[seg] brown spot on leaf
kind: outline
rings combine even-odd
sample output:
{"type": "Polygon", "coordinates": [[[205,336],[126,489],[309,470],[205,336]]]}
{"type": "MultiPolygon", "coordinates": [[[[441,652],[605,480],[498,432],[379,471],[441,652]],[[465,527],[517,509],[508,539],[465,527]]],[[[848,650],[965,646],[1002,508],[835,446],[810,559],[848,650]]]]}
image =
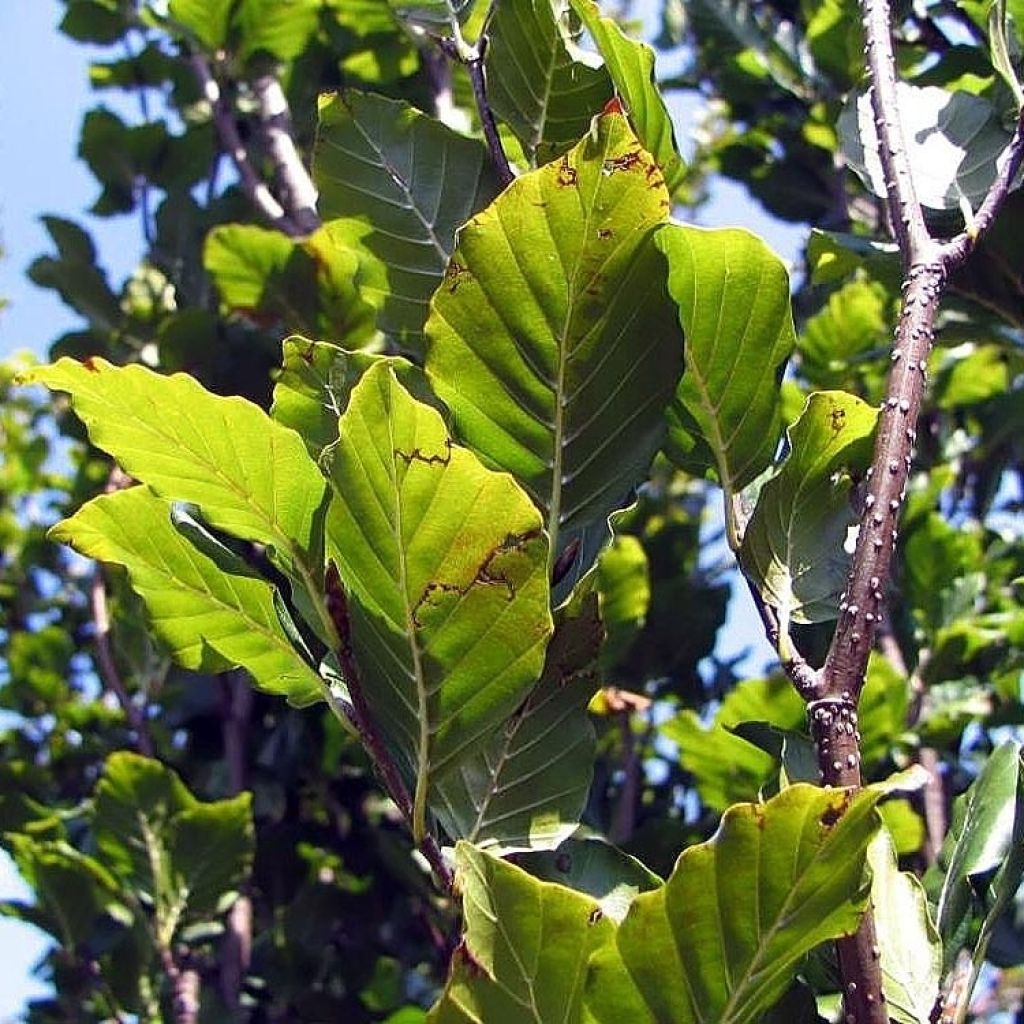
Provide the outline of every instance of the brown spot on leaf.
{"type": "Polygon", "coordinates": [[[450,436],[444,440],[445,454],[436,453],[429,455],[424,454],[418,447],[409,452],[404,452],[398,449],[393,450],[394,456],[409,465],[414,462],[418,462],[428,465],[448,466],[451,460],[452,448],[452,442],[450,436]]]}
{"type": "Polygon", "coordinates": [[[837,407],[831,411],[831,428],[834,433],[839,433],[843,428],[845,424],[846,414],[845,410],[837,407]]]}
{"type": "Polygon", "coordinates": [[[606,240],[613,237],[613,230],[605,228],[602,228],[597,230],[598,238],[602,240],[606,240]]]}
{"type": "Polygon", "coordinates": [[[577,184],[578,176],[576,169],[572,167],[569,161],[568,154],[562,155],[557,174],[557,178],[558,184],[564,187],[574,186],[577,184]]]}
{"type": "Polygon", "coordinates": [[[83,365],[87,371],[95,373],[101,372],[92,355],[83,359],[83,365]]]}
{"type": "Polygon", "coordinates": [[[595,907],[588,916],[588,925],[592,926],[597,924],[604,916],[603,912],[599,907],[595,907]]]}
{"type": "Polygon", "coordinates": [[[471,276],[469,269],[452,258],[445,270],[444,277],[444,281],[450,293],[454,294],[465,276],[471,276]]]}
{"type": "Polygon", "coordinates": [[[432,581],[428,583],[413,610],[413,623],[418,628],[423,628],[423,623],[419,618],[419,612],[425,605],[429,605],[435,598],[448,594],[464,597],[473,588],[479,586],[496,586],[505,588],[508,601],[513,600],[516,592],[514,583],[505,572],[495,568],[494,564],[502,555],[523,550],[530,541],[540,536],[540,530],[533,530],[520,534],[509,534],[487,554],[470,581],[464,585],[441,581],[432,581]]]}
{"type": "Polygon", "coordinates": [[[836,800],[831,801],[819,820],[822,826],[826,828],[832,828],[841,818],[849,806],[851,796],[849,792],[844,792],[838,796],[836,800]]]}
{"type": "Polygon", "coordinates": [[[619,97],[614,96],[606,103],[602,111],[603,115],[619,114],[621,115],[625,113],[623,106],[619,97]]]}
{"type": "Polygon", "coordinates": [[[473,956],[466,943],[463,939],[456,948],[454,952],[454,956],[460,959],[470,975],[474,977],[478,977],[485,974],[484,966],[473,956]]]}
{"type": "Polygon", "coordinates": [[[623,154],[621,156],[605,160],[603,166],[605,173],[612,174],[618,171],[626,172],[635,168],[642,163],[641,154],[642,150],[636,149],[623,154]]]}

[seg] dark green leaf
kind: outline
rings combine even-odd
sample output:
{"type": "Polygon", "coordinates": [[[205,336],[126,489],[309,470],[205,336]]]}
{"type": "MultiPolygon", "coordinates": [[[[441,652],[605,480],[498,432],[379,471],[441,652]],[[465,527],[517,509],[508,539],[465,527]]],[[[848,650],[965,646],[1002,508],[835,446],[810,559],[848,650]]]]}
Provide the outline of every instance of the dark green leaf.
{"type": "Polygon", "coordinates": [[[556,618],[555,632],[549,644],[541,677],[521,706],[483,745],[438,783],[435,811],[450,837],[501,850],[554,848],[576,829],[589,791],[595,753],[594,732],[585,710],[599,683],[595,665],[603,634],[595,595],[590,595],[579,608],[565,607],[556,618]]]}
{"type": "Polygon", "coordinates": [[[352,248],[360,257],[360,288],[365,298],[379,309],[379,328],[414,350],[420,349],[429,298],[441,281],[453,249],[456,229],[490,201],[498,189],[483,146],[454,132],[411,107],[379,96],[351,91],[322,101],[314,166],[322,216],[339,222],[329,226],[337,243],[352,248]]]}
{"type": "Polygon", "coordinates": [[[600,112],[612,95],[612,84],[607,71],[590,60],[577,46],[564,10],[548,0],[521,0],[521,2],[497,4],[489,29],[490,42],[485,56],[489,86],[488,97],[496,115],[510,125],[528,157],[535,163],[546,163],[570,149],[587,132],[592,118],[600,112]]]}

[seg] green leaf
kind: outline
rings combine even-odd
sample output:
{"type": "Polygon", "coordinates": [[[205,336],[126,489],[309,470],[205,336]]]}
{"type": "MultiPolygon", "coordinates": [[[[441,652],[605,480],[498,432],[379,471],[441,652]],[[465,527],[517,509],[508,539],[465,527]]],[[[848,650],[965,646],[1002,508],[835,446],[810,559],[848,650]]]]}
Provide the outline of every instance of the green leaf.
{"type": "Polygon", "coordinates": [[[97,846],[108,864],[123,882],[153,907],[158,941],[169,944],[182,923],[212,916],[221,897],[235,889],[246,876],[251,866],[254,844],[250,793],[214,803],[201,803],[188,790],[175,773],[158,762],[125,751],[111,754],[95,793],[94,824],[97,846]]]}
{"type": "MultiPolygon", "coordinates": [[[[853,368],[864,360],[888,351],[891,339],[890,297],[887,289],[881,283],[858,279],[849,282],[831,294],[825,307],[807,320],[798,342],[801,368],[807,379],[819,388],[839,388],[850,381],[853,368]]],[[[878,369],[877,374],[880,378],[885,369],[878,369]]]]}
{"type": "Polygon", "coordinates": [[[120,323],[121,315],[118,299],[110,288],[105,273],[96,265],[96,253],[90,236],[74,222],[54,217],[43,217],[43,224],[57,247],[58,257],[41,256],[32,262],[27,275],[38,286],[55,290],[64,302],[84,317],[98,330],[111,331],[120,323]]]}
{"type": "MultiPolygon", "coordinates": [[[[1024,108],[1024,89],[1011,56],[1010,43],[1007,35],[1008,21],[1008,0],[994,0],[990,6],[988,21],[988,35],[993,68],[997,70],[1011,90],[1018,108],[1024,108]]],[[[1018,2],[1013,4],[1014,21],[1020,31],[1020,39],[1024,41],[1024,25],[1019,24],[1019,19],[1024,17],[1024,5],[1018,2]]]]}
{"type": "Polygon", "coordinates": [[[332,466],[333,497],[327,520],[328,557],[335,559],[352,603],[351,644],[361,670],[367,703],[415,782],[415,832],[424,834],[427,795],[442,774],[453,769],[520,704],[541,671],[551,626],[546,575],[547,549],[538,512],[509,476],[485,469],[469,451],[453,444],[440,414],[409,396],[386,363],[370,368],[353,391],[342,421],[332,466]]]}
{"type": "Polygon", "coordinates": [[[792,27],[773,7],[749,0],[693,0],[691,18],[700,19],[700,35],[710,37],[716,34],[723,35],[729,40],[728,48],[740,50],[736,62],[747,74],[761,81],[771,78],[777,85],[803,99],[807,97],[811,72],[792,27]]]}
{"type": "MultiPolygon", "coordinates": [[[[367,352],[351,352],[332,344],[296,336],[285,339],[283,346],[283,365],[275,384],[271,415],[276,421],[300,433],[314,459],[319,458],[322,450],[338,439],[338,420],[347,407],[352,388],[365,371],[383,357],[367,352]]],[[[412,365],[402,360],[394,360],[394,364],[412,365]]]]}
{"type": "Polygon", "coordinates": [[[591,0],[571,0],[573,8],[594,40],[604,60],[617,92],[622,98],[641,144],[654,158],[661,170],[670,195],[674,195],[685,181],[687,168],[679,153],[675,139],[672,120],[655,78],[655,53],[649,46],[626,35],[613,18],[601,16],[599,6],[591,0]]]}
{"type": "Polygon", "coordinates": [[[27,372],[22,380],[70,393],[74,409],[88,429],[91,442],[115,457],[127,473],[149,486],[162,497],[194,504],[208,523],[237,537],[268,545],[286,573],[306,579],[319,561],[316,551],[318,514],[327,486],[298,435],[270,419],[258,406],[241,398],[214,396],[185,374],[161,376],[137,364],[119,368],[98,357],[80,363],[67,358],[27,372]]]}
{"type": "Polygon", "coordinates": [[[449,28],[454,24],[462,23],[469,17],[477,0],[387,0],[396,17],[415,30],[435,30],[449,28]]]}
{"type": "Polygon", "coordinates": [[[599,954],[588,975],[587,1007],[598,1024],[658,1022],[736,1024],[757,1021],[788,989],[804,956],[820,943],[855,930],[868,896],[863,870],[867,849],[879,826],[875,808],[880,792],[831,792],[803,784],[792,786],[765,804],[740,804],[727,811],[713,839],[684,851],[667,883],[657,891],[637,896],[616,935],[618,960],[599,954]],[[626,1018],[615,1014],[615,987],[633,985],[645,1009],[626,1018]]]}
{"type": "Polygon", "coordinates": [[[44,913],[34,915],[33,923],[48,929],[61,944],[72,950],[87,946],[104,914],[111,913],[121,916],[126,912],[121,904],[124,894],[117,880],[102,862],[79,851],[63,840],[40,840],[24,834],[12,834],[5,837],[5,842],[22,876],[31,887],[44,913]]]}
{"type": "Polygon", "coordinates": [[[880,950],[884,992],[889,1016],[903,1024],[930,1024],[942,977],[942,944],[929,912],[926,894],[920,882],[914,875],[899,871],[895,853],[886,832],[882,830],[869,847],[868,856],[872,874],[872,901],[874,909],[877,944],[880,950]]]}
{"type": "Polygon", "coordinates": [[[223,47],[227,39],[230,18],[234,0],[170,0],[169,11],[171,19],[187,30],[194,37],[211,53],[223,47]]]}
{"type": "Polygon", "coordinates": [[[659,230],[656,243],[669,260],[669,291],[676,304],[686,340],[685,354],[686,368],[669,411],[668,455],[682,468],[698,476],[713,475],[728,496],[735,495],[770,464],[782,429],[779,384],[783,366],[795,344],[787,273],[783,264],[759,238],[741,229],[708,230],[672,223],[659,230]]]}
{"type": "Polygon", "coordinates": [[[339,222],[329,226],[338,244],[352,247],[360,257],[362,294],[379,310],[379,327],[409,349],[419,350],[430,296],[442,281],[453,248],[456,230],[494,197],[498,186],[481,143],[461,136],[408,105],[374,95],[351,91],[322,100],[314,166],[323,219],[339,222]]]}
{"type": "Polygon", "coordinates": [[[238,56],[244,60],[261,52],[269,54],[281,61],[291,61],[303,52],[317,28],[322,0],[240,0],[232,20],[240,33],[238,56]]]}
{"type": "Polygon", "coordinates": [[[191,670],[217,672],[239,665],[247,669],[260,688],[287,696],[293,704],[304,705],[322,698],[322,683],[289,642],[275,611],[271,585],[253,576],[241,563],[225,568],[196,548],[172,525],[170,506],[143,486],[97,497],[52,529],[51,536],[91,558],[125,566],[133,587],[146,604],[153,630],[178,663],[191,670]]]}
{"type": "Polygon", "coordinates": [[[252,793],[244,792],[232,798],[208,803],[199,803],[178,813],[168,825],[167,849],[180,897],[187,901],[186,919],[191,920],[216,917],[225,898],[237,890],[247,880],[253,859],[255,839],[252,815],[252,793]]]}
{"type": "Polygon", "coordinates": [[[890,755],[893,746],[905,732],[909,700],[909,689],[906,677],[893,666],[886,658],[876,651],[872,651],[869,658],[865,683],[858,706],[859,727],[862,734],[861,745],[861,759],[863,764],[868,767],[890,755]]]}
{"type": "Polygon", "coordinates": [[[939,364],[933,389],[936,406],[948,411],[982,403],[1012,391],[1014,369],[1003,346],[996,344],[980,344],[966,343],[954,349],[943,349],[939,354],[939,364]]]}
{"type": "Polygon", "coordinates": [[[633,900],[639,893],[655,890],[663,884],[661,879],[635,858],[623,852],[602,839],[592,837],[583,839],[571,838],[562,843],[556,850],[521,854],[516,862],[535,877],[543,881],[551,881],[594,897],[598,902],[602,912],[618,924],[623,920],[633,900]]]}
{"type": "Polygon", "coordinates": [[[612,95],[612,84],[605,67],[597,66],[577,46],[567,19],[566,5],[558,0],[525,0],[497,5],[488,32],[490,41],[486,53],[488,97],[495,114],[510,126],[533,163],[545,163],[563,154],[585,135],[594,116],[600,112],[612,95]]]}
{"type": "Polygon", "coordinates": [[[466,937],[452,959],[451,973],[442,997],[428,1015],[428,1024],[523,1024],[524,1020],[541,1024],[581,1020],[582,984],[592,952],[613,942],[614,926],[594,898],[553,883],[538,881],[525,871],[462,842],[456,847],[457,875],[463,898],[466,937]]]}
{"type": "Polygon", "coordinates": [[[819,392],[811,395],[802,415],[788,432],[790,452],[778,473],[762,489],[738,555],[748,576],[755,581],[765,601],[779,610],[782,621],[813,622],[833,620],[838,615],[839,595],[845,583],[849,556],[845,548],[847,531],[857,521],[850,504],[851,476],[862,474],[870,461],[877,411],[846,392],[819,392]]]}
{"type": "Polygon", "coordinates": [[[974,578],[974,570],[984,565],[981,533],[966,523],[962,529],[954,526],[937,513],[931,512],[913,527],[905,545],[904,555],[905,573],[905,594],[919,621],[933,634],[943,626],[955,624],[959,619],[967,619],[973,611],[979,587],[971,585],[974,578]],[[951,615],[946,603],[958,588],[965,588],[966,607],[953,606],[951,615]]]}
{"type": "Polygon", "coordinates": [[[360,261],[354,251],[338,246],[330,228],[322,228],[306,239],[294,241],[280,232],[252,225],[230,224],[217,226],[206,236],[202,263],[214,281],[226,310],[241,313],[260,324],[284,323],[294,330],[336,338],[353,348],[372,333],[375,316],[373,307],[358,294],[356,280],[360,261]]]}
{"type": "Polygon", "coordinates": [[[802,12],[806,18],[806,41],[817,66],[835,78],[843,89],[855,84],[863,73],[864,61],[864,34],[856,0],[802,0],[801,5],[802,12]]]}
{"type": "Polygon", "coordinates": [[[522,849],[552,849],[575,830],[589,793],[595,753],[594,731],[586,712],[587,705],[600,683],[595,666],[603,634],[593,593],[578,610],[561,609],[547,652],[542,675],[522,705],[483,745],[438,783],[434,810],[450,838],[465,839],[483,848],[498,847],[502,853],[522,849]]]}
{"type": "MultiPolygon", "coordinates": [[[[432,1024],[508,1024],[586,1021],[595,1024],[700,1024],[744,1024],[758,1020],[789,988],[804,956],[819,944],[855,930],[869,893],[864,871],[867,847],[879,827],[875,808],[881,789],[855,795],[798,784],[766,803],[731,807],[711,841],[685,850],[665,885],[636,895],[619,927],[594,898],[536,878],[462,842],[457,848],[457,878],[464,896],[466,932],[443,995],[428,1017],[432,1024]]],[[[595,877],[607,889],[606,861],[595,877]]]]}
{"type": "MultiPolygon", "coordinates": [[[[1001,125],[995,110],[988,100],[963,91],[949,92],[935,86],[915,86],[900,81],[897,86],[903,132],[918,201],[934,210],[961,210],[965,200],[973,210],[980,207],[1006,157],[1005,150],[1011,136],[1001,125]]],[[[838,124],[844,157],[865,185],[877,196],[886,197],[884,177],[877,151],[877,143],[869,95],[861,93],[843,109],[838,124]]]]}
{"type": "Polygon", "coordinates": [[[601,618],[608,636],[601,652],[602,664],[612,670],[626,653],[644,624],[651,601],[651,585],[648,557],[639,538],[624,533],[615,537],[610,545],[602,553],[597,567],[596,584],[600,597],[601,618]]]}
{"type": "Polygon", "coordinates": [[[123,11],[113,8],[107,4],[90,0],[69,0],[58,30],[75,41],[103,45],[109,45],[121,40],[129,28],[129,22],[123,11]]]}
{"type": "Polygon", "coordinates": [[[1008,740],[994,750],[970,788],[955,801],[951,825],[935,865],[925,877],[925,884],[935,904],[935,917],[945,952],[945,968],[949,968],[964,942],[975,911],[979,892],[983,893],[990,878],[996,874],[1012,849],[1017,819],[1023,817],[1019,811],[1021,776],[1020,747],[1008,740]]]}
{"type": "Polygon", "coordinates": [[[663,412],[681,370],[682,342],[672,306],[664,294],[664,261],[651,242],[651,228],[664,219],[669,201],[659,173],[620,114],[599,117],[594,132],[560,160],[518,179],[486,210],[463,228],[444,285],[435,293],[428,322],[427,373],[437,393],[452,411],[457,433],[488,462],[512,472],[540,507],[551,542],[552,564],[573,543],[581,546],[564,587],[588,569],[607,534],[606,518],[642,478],[663,436],[663,412]]]}
{"type": "Polygon", "coordinates": [[[808,243],[807,252],[807,263],[811,273],[811,285],[827,284],[845,281],[857,268],[863,266],[873,278],[898,286],[900,279],[899,247],[894,243],[877,241],[850,234],[812,229],[808,243]]]}
{"type": "Polygon", "coordinates": [[[661,736],[679,745],[682,768],[692,774],[702,801],[713,810],[722,811],[737,801],[753,799],[771,779],[776,769],[776,757],[736,734],[735,728],[742,723],[762,722],[783,730],[798,730],[805,727],[806,711],[804,703],[787,679],[777,676],[762,680],[748,680],[734,687],[726,697],[709,730],[693,710],[684,710],[660,727],[661,736]]]}

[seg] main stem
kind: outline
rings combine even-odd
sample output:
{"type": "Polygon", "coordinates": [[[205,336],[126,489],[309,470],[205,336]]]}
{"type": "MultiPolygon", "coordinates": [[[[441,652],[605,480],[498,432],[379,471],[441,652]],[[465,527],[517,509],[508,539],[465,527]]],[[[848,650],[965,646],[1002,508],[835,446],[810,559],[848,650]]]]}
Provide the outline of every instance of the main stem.
{"type": "MultiPolygon", "coordinates": [[[[859,788],[861,783],[857,709],[889,579],[898,519],[913,458],[917,423],[922,400],[936,308],[947,277],[939,247],[930,239],[915,191],[901,124],[889,0],[861,0],[877,143],[884,176],[891,225],[907,269],[885,400],[881,410],[872,462],[867,474],[867,492],[847,588],[840,599],[839,618],[821,675],[823,698],[809,705],[812,736],[815,740],[823,785],[859,788]]],[[[846,1024],[888,1024],[873,909],[869,906],[856,933],[837,942],[846,1024]]]]}

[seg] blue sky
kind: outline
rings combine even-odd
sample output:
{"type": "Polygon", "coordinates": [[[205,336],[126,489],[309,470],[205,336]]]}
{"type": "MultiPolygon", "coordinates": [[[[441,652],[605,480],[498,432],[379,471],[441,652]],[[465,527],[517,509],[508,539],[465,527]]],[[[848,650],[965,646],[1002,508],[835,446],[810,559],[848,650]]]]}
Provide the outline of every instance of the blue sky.
{"type": "MultiPolygon", "coordinates": [[[[52,293],[35,288],[24,275],[28,264],[51,247],[38,217],[47,212],[77,220],[93,233],[101,263],[116,288],[135,264],[141,252],[139,225],[134,216],[99,220],[86,213],[99,191],[87,168],[75,158],[82,112],[102,102],[134,120],[138,111],[132,99],[115,94],[91,94],[88,81],[88,61],[109,52],[68,41],[55,30],[64,6],[55,0],[0,0],[0,37],[5,40],[4,61],[0,63],[0,243],[6,255],[0,260],[0,295],[11,303],[0,315],[0,357],[27,347],[42,356],[53,339],[78,325],[77,317],[52,293]]],[[[29,975],[45,944],[36,930],[0,919],[0,1024],[16,1021],[27,996],[46,991],[29,975]]],[[[762,234],[784,257],[793,259],[803,238],[802,229],[777,223],[752,206],[738,186],[717,186],[713,204],[703,212],[702,223],[715,226],[740,223],[762,234]]],[[[763,637],[752,628],[748,605],[734,601],[719,653],[727,655],[753,645],[752,667],[760,664],[768,653],[763,637]]],[[[0,899],[24,898],[27,893],[8,860],[0,853],[0,899]]],[[[686,106],[673,104],[681,142],[686,139],[686,106]]]]}

